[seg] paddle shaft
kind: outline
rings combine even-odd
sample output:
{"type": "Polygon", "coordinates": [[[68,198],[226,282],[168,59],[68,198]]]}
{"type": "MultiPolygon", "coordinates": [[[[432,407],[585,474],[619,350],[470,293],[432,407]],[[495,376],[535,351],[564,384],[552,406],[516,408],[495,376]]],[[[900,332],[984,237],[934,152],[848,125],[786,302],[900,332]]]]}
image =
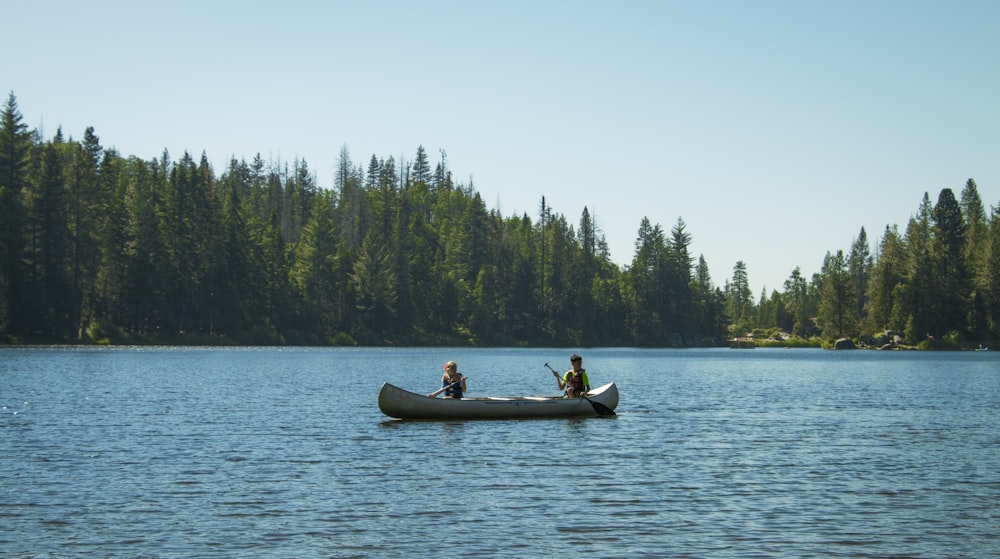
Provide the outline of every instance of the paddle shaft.
{"type": "Polygon", "coordinates": [[[434,398],[451,388],[459,384],[468,377],[462,376],[463,377],[442,388],[428,395],[430,397],[434,398]]]}

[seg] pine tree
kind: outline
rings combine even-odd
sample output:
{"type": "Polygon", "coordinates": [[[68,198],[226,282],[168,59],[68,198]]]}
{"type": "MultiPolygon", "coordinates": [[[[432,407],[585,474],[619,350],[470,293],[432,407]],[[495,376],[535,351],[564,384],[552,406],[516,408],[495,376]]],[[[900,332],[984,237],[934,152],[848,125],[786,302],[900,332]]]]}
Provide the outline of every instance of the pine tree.
{"type": "Polygon", "coordinates": [[[665,339],[661,314],[663,290],[660,271],[666,247],[662,230],[658,224],[654,226],[646,216],[641,221],[635,244],[635,252],[629,272],[629,284],[631,300],[629,327],[633,337],[639,346],[661,345],[665,339]]]}
{"type": "Polygon", "coordinates": [[[24,212],[21,193],[26,188],[29,151],[32,143],[14,94],[11,91],[0,115],[0,335],[23,332],[23,321],[30,309],[25,306],[26,287],[21,262],[24,243],[22,233],[24,212]]]}
{"type": "Polygon", "coordinates": [[[838,251],[834,254],[827,253],[821,272],[823,279],[819,312],[819,320],[824,336],[831,340],[851,335],[854,322],[856,296],[853,292],[854,286],[843,251],[838,251]]]}
{"type": "Polygon", "coordinates": [[[577,236],[577,244],[580,248],[579,257],[573,260],[570,275],[571,288],[574,295],[572,304],[575,310],[576,329],[580,331],[579,338],[582,345],[597,345],[604,336],[601,326],[604,322],[599,314],[600,306],[595,299],[594,284],[600,281],[600,273],[601,264],[597,255],[597,230],[594,220],[586,206],[582,210],[577,236]]]}
{"type": "Polygon", "coordinates": [[[431,183],[431,176],[429,160],[424,148],[421,144],[417,149],[416,156],[412,169],[412,182],[418,184],[423,184],[429,187],[435,187],[431,183]]]}
{"type": "Polygon", "coordinates": [[[934,295],[934,287],[936,270],[931,255],[931,223],[932,205],[928,195],[925,191],[916,215],[909,220],[905,236],[906,257],[906,281],[897,289],[893,323],[904,325],[905,338],[911,343],[915,344],[925,340],[929,332],[933,318],[940,310],[940,303],[934,295]]]}
{"type": "Polygon", "coordinates": [[[91,338],[97,336],[104,340],[120,342],[120,327],[124,322],[123,290],[128,271],[127,250],[131,240],[128,234],[128,213],[125,205],[126,163],[114,149],[104,150],[100,166],[100,189],[103,200],[103,215],[98,216],[99,237],[97,241],[99,253],[95,282],[97,327],[91,338]]]}
{"type": "Polygon", "coordinates": [[[951,189],[942,190],[932,212],[933,228],[932,254],[935,265],[935,281],[932,288],[933,295],[939,303],[939,312],[933,316],[928,331],[937,338],[953,332],[962,332],[966,331],[969,306],[969,295],[971,291],[971,280],[966,264],[965,248],[967,228],[959,205],[951,189]]]}
{"type": "Polygon", "coordinates": [[[989,236],[984,249],[982,279],[985,321],[989,329],[987,336],[992,339],[1000,339],[1000,205],[993,208],[989,221],[989,236]]]}
{"type": "Polygon", "coordinates": [[[897,289],[906,279],[906,249],[896,227],[887,226],[879,245],[878,256],[872,269],[871,279],[868,283],[866,306],[868,327],[871,332],[893,331],[902,332],[906,324],[894,322],[894,309],[897,304],[897,289]]]}
{"type": "Polygon", "coordinates": [[[986,272],[990,231],[986,213],[975,182],[970,177],[962,190],[960,202],[966,230],[963,254],[971,283],[971,291],[969,295],[969,314],[967,321],[970,334],[976,339],[987,339],[989,332],[987,301],[990,279],[986,272]]]}
{"type": "Polygon", "coordinates": [[[867,235],[864,227],[862,227],[857,237],[852,244],[847,264],[852,286],[851,292],[855,299],[853,316],[854,325],[851,329],[853,333],[867,328],[866,315],[868,285],[873,265],[873,260],[871,256],[867,235]]]}
{"type": "Polygon", "coordinates": [[[169,253],[163,241],[164,222],[161,212],[164,201],[162,197],[166,190],[166,162],[155,160],[146,162],[130,158],[125,172],[127,176],[125,188],[126,236],[129,240],[126,250],[126,277],[122,297],[123,326],[130,332],[142,337],[160,333],[172,333],[167,298],[170,279],[170,268],[169,253]]]}
{"type": "Polygon", "coordinates": [[[338,231],[350,251],[358,249],[366,234],[364,219],[365,209],[364,194],[362,190],[362,183],[355,173],[347,146],[345,145],[341,148],[335,181],[335,188],[339,194],[338,202],[336,208],[338,231]]]}
{"type": "Polygon", "coordinates": [[[330,196],[319,196],[309,220],[306,224],[295,250],[294,260],[291,266],[290,279],[300,299],[302,319],[299,325],[305,332],[310,332],[311,341],[324,343],[335,335],[343,325],[342,310],[339,306],[340,294],[345,287],[346,274],[338,248],[338,241],[333,224],[333,205],[330,196]]]}
{"type": "Polygon", "coordinates": [[[369,234],[362,244],[349,276],[351,287],[356,297],[356,307],[359,312],[358,318],[366,333],[366,337],[378,336],[393,332],[393,324],[395,316],[396,290],[391,255],[384,244],[376,239],[374,234],[369,234]]]}
{"type": "Polygon", "coordinates": [[[752,327],[752,314],[754,306],[753,298],[750,291],[748,274],[746,264],[741,260],[734,264],[732,280],[727,289],[728,307],[728,313],[731,318],[734,329],[734,334],[741,335],[752,327]]]}
{"type": "MultiPolygon", "coordinates": [[[[666,323],[671,332],[687,335],[694,316],[692,286],[692,261],[689,250],[693,237],[687,232],[685,221],[679,217],[672,230],[667,252],[669,270],[666,296],[670,304],[670,320],[666,323]]],[[[695,343],[693,339],[685,339],[683,343],[688,344],[695,343]]]]}
{"type": "Polygon", "coordinates": [[[79,338],[83,338],[92,321],[97,318],[95,284],[99,251],[100,220],[107,208],[107,195],[101,188],[99,165],[102,149],[92,127],[87,127],[82,143],[72,143],[72,159],[69,165],[67,182],[70,210],[68,215],[71,240],[71,291],[73,306],[73,321],[79,338]]]}
{"type": "Polygon", "coordinates": [[[217,257],[212,259],[210,279],[213,286],[211,300],[214,314],[210,321],[210,330],[231,336],[252,329],[254,304],[262,295],[263,287],[259,270],[251,265],[253,250],[248,228],[243,212],[244,206],[240,197],[240,190],[233,181],[223,184],[217,250],[217,257]]]}
{"type": "Polygon", "coordinates": [[[67,224],[67,206],[65,199],[63,158],[61,152],[64,146],[60,130],[54,139],[36,147],[33,159],[33,178],[25,196],[26,212],[24,224],[25,236],[25,278],[30,286],[26,295],[29,306],[36,311],[25,315],[25,326],[28,330],[57,338],[67,338],[71,332],[67,330],[70,314],[70,288],[66,266],[70,245],[67,224]]]}
{"type": "Polygon", "coordinates": [[[696,311],[694,322],[696,330],[703,336],[711,338],[723,338],[726,334],[726,328],[724,324],[724,298],[714,287],[707,261],[703,255],[699,255],[698,261],[694,273],[694,296],[696,311]]]}
{"type": "Polygon", "coordinates": [[[816,333],[812,319],[813,314],[808,295],[808,283],[801,273],[800,267],[796,267],[784,284],[786,312],[792,320],[791,333],[802,338],[808,338],[816,333]]]}

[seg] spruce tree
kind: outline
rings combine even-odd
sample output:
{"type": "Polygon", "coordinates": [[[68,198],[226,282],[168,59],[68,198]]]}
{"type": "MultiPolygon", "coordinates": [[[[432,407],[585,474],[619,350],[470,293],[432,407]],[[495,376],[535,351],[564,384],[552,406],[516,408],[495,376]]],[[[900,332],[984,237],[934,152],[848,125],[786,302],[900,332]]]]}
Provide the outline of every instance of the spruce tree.
{"type": "Polygon", "coordinates": [[[851,329],[853,334],[867,329],[866,316],[868,284],[870,280],[871,270],[873,266],[873,262],[866,232],[863,226],[852,244],[847,263],[852,287],[851,293],[854,298],[854,304],[853,315],[854,325],[851,329]]]}
{"type": "Polygon", "coordinates": [[[932,290],[932,295],[939,303],[939,312],[933,316],[929,328],[931,334],[938,337],[955,332],[964,334],[967,324],[967,315],[969,308],[969,295],[971,291],[971,280],[966,263],[965,249],[967,228],[961,209],[951,189],[942,189],[932,213],[933,225],[932,259],[935,264],[935,279],[932,290]]]}
{"type": "Polygon", "coordinates": [[[10,93],[0,116],[0,335],[21,332],[24,326],[23,319],[29,310],[25,305],[26,286],[21,261],[24,243],[22,234],[24,211],[21,194],[26,185],[27,177],[26,172],[31,140],[13,92],[10,93]]]}

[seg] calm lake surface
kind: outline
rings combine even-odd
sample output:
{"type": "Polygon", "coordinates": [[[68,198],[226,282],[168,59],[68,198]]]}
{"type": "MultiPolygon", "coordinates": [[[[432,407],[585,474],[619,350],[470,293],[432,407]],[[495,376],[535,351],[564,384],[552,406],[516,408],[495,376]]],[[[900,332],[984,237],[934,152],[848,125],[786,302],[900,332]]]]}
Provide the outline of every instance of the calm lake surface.
{"type": "Polygon", "coordinates": [[[425,394],[438,388],[442,363],[453,358],[469,378],[470,395],[556,394],[556,382],[544,363],[566,371],[572,351],[560,349],[0,348],[0,555],[7,557],[554,557],[1000,557],[1000,352],[937,353],[760,349],[666,350],[594,349],[580,351],[593,385],[616,380],[622,395],[617,417],[576,420],[402,422],[381,415],[375,398],[383,380],[425,394]]]}

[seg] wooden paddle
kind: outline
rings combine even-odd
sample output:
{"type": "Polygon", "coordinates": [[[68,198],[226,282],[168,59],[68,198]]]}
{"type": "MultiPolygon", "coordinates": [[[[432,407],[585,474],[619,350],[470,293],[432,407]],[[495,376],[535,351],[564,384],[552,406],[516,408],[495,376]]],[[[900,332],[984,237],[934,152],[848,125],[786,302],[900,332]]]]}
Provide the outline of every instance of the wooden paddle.
{"type": "MultiPolygon", "coordinates": [[[[616,412],[604,404],[594,401],[580,393],[580,397],[586,400],[591,404],[595,411],[600,416],[615,416],[616,412]]],[[[560,384],[563,384],[557,371],[551,367],[547,362],[544,366],[545,366],[560,380],[560,384]]]]}
{"type": "Polygon", "coordinates": [[[455,386],[461,383],[462,381],[467,379],[468,377],[463,375],[461,378],[450,384],[428,395],[428,397],[435,398],[442,393],[455,386]]]}

